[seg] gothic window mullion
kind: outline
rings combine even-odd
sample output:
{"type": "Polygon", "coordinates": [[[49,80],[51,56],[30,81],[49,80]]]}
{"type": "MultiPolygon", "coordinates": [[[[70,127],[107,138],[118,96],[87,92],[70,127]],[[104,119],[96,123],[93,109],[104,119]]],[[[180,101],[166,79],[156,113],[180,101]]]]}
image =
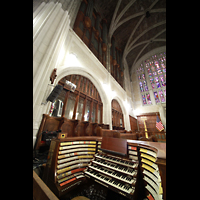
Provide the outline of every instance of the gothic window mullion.
{"type": "Polygon", "coordinates": [[[149,84],[147,82],[145,69],[143,64],[141,64],[139,68],[137,70],[137,75],[138,83],[141,95],[142,100],[142,104],[145,105],[153,104],[151,102],[151,99],[148,86],[149,84]]]}

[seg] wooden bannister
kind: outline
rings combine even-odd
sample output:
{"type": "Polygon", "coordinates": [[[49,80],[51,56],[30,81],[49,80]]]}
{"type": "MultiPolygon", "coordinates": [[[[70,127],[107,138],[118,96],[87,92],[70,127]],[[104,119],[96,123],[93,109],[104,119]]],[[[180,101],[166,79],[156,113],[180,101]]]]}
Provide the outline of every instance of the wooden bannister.
{"type": "MultiPolygon", "coordinates": [[[[158,142],[166,142],[166,132],[164,131],[158,132],[160,131],[155,132],[151,132],[147,131],[149,138],[152,134],[153,135],[158,139],[158,142]]],[[[142,137],[145,137],[145,132],[142,132],[141,130],[140,134],[142,134],[142,137]]]]}
{"type": "Polygon", "coordinates": [[[152,135],[155,135],[157,138],[159,143],[160,142],[166,142],[166,132],[153,132],[152,135]]]}

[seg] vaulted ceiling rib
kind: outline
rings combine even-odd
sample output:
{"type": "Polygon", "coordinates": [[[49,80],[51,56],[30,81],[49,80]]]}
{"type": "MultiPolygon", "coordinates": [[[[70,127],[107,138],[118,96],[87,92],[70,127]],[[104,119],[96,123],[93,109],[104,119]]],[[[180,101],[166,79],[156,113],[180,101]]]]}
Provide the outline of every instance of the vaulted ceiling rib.
{"type": "Polygon", "coordinates": [[[115,38],[116,46],[122,50],[123,54],[123,60],[126,59],[129,69],[130,73],[131,69],[140,57],[147,53],[146,51],[163,46],[165,46],[166,40],[166,0],[143,0],[145,1],[137,0],[95,0],[94,6],[97,12],[99,12],[102,18],[106,18],[108,27],[108,41],[111,41],[112,36],[116,37],[115,38]],[[146,15],[147,10],[151,16],[146,15]]]}

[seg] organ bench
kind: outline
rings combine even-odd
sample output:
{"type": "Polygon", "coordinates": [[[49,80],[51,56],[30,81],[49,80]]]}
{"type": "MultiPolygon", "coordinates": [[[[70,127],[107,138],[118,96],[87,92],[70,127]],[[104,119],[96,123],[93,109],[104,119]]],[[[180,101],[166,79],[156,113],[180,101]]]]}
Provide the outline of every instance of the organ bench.
{"type": "Polygon", "coordinates": [[[99,191],[103,191],[101,195],[97,199],[109,199],[111,198],[139,200],[157,200],[166,199],[165,195],[166,191],[164,182],[165,178],[165,171],[160,172],[160,164],[156,163],[159,158],[165,160],[166,152],[166,144],[156,142],[152,142],[133,140],[129,140],[121,138],[86,136],[84,137],[71,137],[56,139],[52,139],[47,160],[46,166],[44,171],[43,180],[47,185],[59,199],[67,200],[72,198],[72,196],[81,191],[87,193],[87,188],[97,187],[99,191]]]}

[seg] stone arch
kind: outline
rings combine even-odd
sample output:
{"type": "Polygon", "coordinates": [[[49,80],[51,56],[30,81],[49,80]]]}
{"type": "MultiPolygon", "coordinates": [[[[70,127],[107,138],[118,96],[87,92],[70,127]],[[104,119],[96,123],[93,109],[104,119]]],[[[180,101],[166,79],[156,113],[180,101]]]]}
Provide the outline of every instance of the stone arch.
{"type": "Polygon", "coordinates": [[[104,109],[109,102],[106,94],[104,90],[100,81],[99,80],[97,75],[89,72],[84,68],[83,67],[75,66],[65,67],[63,66],[57,69],[57,77],[55,83],[56,84],[57,84],[59,80],[68,75],[74,74],[81,75],[89,79],[94,85],[97,89],[101,98],[101,100],[103,104],[103,123],[108,123],[109,120],[106,118],[108,118],[105,111],[107,110],[105,109],[104,109]]]}
{"type": "Polygon", "coordinates": [[[100,81],[98,80],[98,76],[93,75],[87,72],[84,68],[80,67],[76,67],[72,66],[74,67],[69,67],[59,70],[58,68],[57,72],[57,76],[56,83],[57,84],[59,80],[68,75],[75,74],[85,76],[87,78],[94,84],[98,91],[101,97],[102,101],[102,103],[107,103],[106,93],[105,92],[102,86],[100,81]]]}
{"type": "Polygon", "coordinates": [[[121,115],[122,113],[122,127],[124,127],[125,129],[126,125],[126,121],[125,117],[126,113],[126,108],[125,110],[124,105],[123,103],[119,97],[115,96],[116,97],[112,98],[110,103],[111,105],[111,111],[112,115],[110,116],[114,117],[112,119],[112,126],[116,126],[119,127],[121,123],[120,121],[121,115]],[[116,102],[119,106],[121,108],[117,109],[113,108],[115,109],[113,110],[113,109],[112,104],[113,101],[117,101],[116,102]],[[117,115],[113,116],[115,112],[115,114],[117,115]],[[114,111],[115,110],[118,110],[116,111],[118,112],[114,111]]]}
{"type": "Polygon", "coordinates": [[[112,98],[110,103],[114,100],[116,100],[119,104],[122,110],[123,115],[127,114],[126,113],[126,109],[124,105],[124,102],[121,100],[123,99],[121,99],[117,96],[115,96],[112,98]]]}

